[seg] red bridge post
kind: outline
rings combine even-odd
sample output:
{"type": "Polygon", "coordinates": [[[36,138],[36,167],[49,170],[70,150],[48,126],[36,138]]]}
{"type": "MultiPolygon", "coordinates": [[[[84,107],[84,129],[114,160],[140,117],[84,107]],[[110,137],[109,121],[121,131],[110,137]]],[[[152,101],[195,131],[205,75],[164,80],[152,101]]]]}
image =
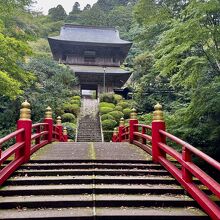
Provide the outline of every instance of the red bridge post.
{"type": "Polygon", "coordinates": [[[114,130],[112,138],[112,142],[117,142],[118,133],[118,129],[116,128],[114,128],[114,130]]]}
{"type": "MultiPolygon", "coordinates": [[[[186,162],[192,162],[191,155],[191,153],[189,149],[188,149],[184,146],[182,146],[182,159],[186,162]]],[[[187,170],[183,165],[182,168],[182,176],[183,180],[184,180],[188,183],[193,181],[191,172],[187,170]]]]}
{"type": "Polygon", "coordinates": [[[52,142],[53,130],[53,122],[52,113],[52,109],[48,106],[46,109],[44,123],[47,123],[48,124],[47,129],[48,133],[46,137],[47,137],[48,143],[51,143],[52,142]]]}
{"type": "Polygon", "coordinates": [[[158,104],[154,106],[155,111],[153,113],[152,130],[152,157],[154,162],[158,163],[158,160],[159,156],[165,156],[165,153],[161,152],[161,151],[158,145],[159,142],[165,143],[166,141],[164,137],[163,138],[159,132],[159,130],[164,130],[165,132],[165,124],[163,116],[162,106],[158,103],[158,104]]]}
{"type": "Polygon", "coordinates": [[[122,138],[124,127],[125,127],[125,123],[124,118],[121,118],[120,121],[118,133],[119,138],[119,142],[122,142],[123,140],[123,136],[122,138]]]}
{"type": "Polygon", "coordinates": [[[63,132],[63,140],[64,142],[68,142],[68,134],[67,129],[68,128],[64,127],[63,132]]]}
{"type": "Polygon", "coordinates": [[[62,121],[60,116],[58,116],[56,122],[56,126],[58,129],[59,137],[59,141],[62,141],[63,130],[62,121]]]}
{"type": "Polygon", "coordinates": [[[130,114],[129,127],[130,128],[129,133],[129,142],[132,143],[133,143],[134,137],[134,132],[138,131],[138,127],[136,125],[136,127],[133,125],[138,124],[137,113],[136,114],[136,109],[132,109],[132,113],[130,114]]]}
{"type": "Polygon", "coordinates": [[[23,128],[24,128],[24,133],[21,134],[16,137],[16,142],[24,142],[24,148],[20,149],[15,155],[16,158],[20,158],[20,157],[24,156],[24,162],[28,162],[30,158],[31,150],[31,144],[32,126],[31,115],[30,104],[26,101],[22,103],[20,113],[20,118],[17,122],[17,130],[23,128]]]}

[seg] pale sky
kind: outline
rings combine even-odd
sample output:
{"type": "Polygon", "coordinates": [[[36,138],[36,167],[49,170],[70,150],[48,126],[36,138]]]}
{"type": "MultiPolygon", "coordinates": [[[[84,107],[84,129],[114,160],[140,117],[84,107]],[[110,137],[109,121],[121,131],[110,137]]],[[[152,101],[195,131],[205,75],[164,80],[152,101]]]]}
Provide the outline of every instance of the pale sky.
{"type": "Polygon", "coordinates": [[[36,3],[33,8],[36,10],[41,11],[43,11],[44,14],[48,14],[48,10],[53,7],[55,7],[60,4],[64,7],[65,10],[68,14],[72,9],[72,7],[76,1],[80,3],[81,9],[82,9],[88,4],[92,5],[98,1],[96,0],[36,0],[36,3]]]}

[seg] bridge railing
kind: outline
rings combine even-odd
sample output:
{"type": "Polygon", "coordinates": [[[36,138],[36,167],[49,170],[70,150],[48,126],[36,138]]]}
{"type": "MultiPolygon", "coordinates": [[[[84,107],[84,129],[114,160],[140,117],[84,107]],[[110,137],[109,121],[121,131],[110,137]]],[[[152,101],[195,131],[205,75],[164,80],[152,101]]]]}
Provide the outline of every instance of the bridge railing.
{"type": "Polygon", "coordinates": [[[30,154],[32,154],[45,145],[49,142],[47,137],[49,133],[48,124],[46,123],[39,123],[32,125],[32,127],[31,144],[31,149],[30,154]]]}
{"type": "Polygon", "coordinates": [[[60,141],[65,142],[68,140],[66,128],[63,129],[60,116],[57,119],[57,124],[55,125],[53,124],[52,111],[50,107],[46,108],[45,118],[43,123],[32,124],[31,117],[30,105],[26,100],[22,105],[20,112],[20,118],[17,122],[17,130],[14,132],[0,139],[0,185],[4,183],[10,176],[14,171],[24,163],[28,162],[32,154],[45,145],[54,141],[60,141]],[[9,145],[6,150],[1,149],[5,144],[9,145]]]}
{"type": "Polygon", "coordinates": [[[138,124],[137,115],[134,109],[130,116],[129,125],[125,127],[123,118],[121,119],[119,127],[115,129],[113,136],[112,141],[118,142],[127,141],[136,145],[151,155],[154,162],[159,163],[167,169],[173,176],[185,189],[198,203],[212,219],[220,219],[220,208],[214,200],[202,190],[201,185],[203,184],[209,192],[213,193],[214,197],[220,198],[220,184],[192,161],[192,156],[198,157],[200,161],[203,161],[218,172],[220,171],[220,163],[196,148],[171,134],[165,131],[165,123],[163,118],[162,105],[156,104],[151,127],[150,125],[138,124]],[[180,153],[169,145],[173,144],[181,146],[182,152],[180,153]]]}
{"type": "MultiPolygon", "coordinates": [[[[14,154],[15,154],[14,159],[4,167],[1,169],[0,174],[0,185],[16,170],[23,162],[25,157],[23,156],[25,155],[19,155],[19,153],[23,150],[24,150],[25,145],[25,141],[21,139],[17,141],[16,142],[16,143],[11,145],[8,149],[8,150],[2,152],[2,149],[0,149],[0,161],[1,167],[3,163],[14,154]]],[[[17,140],[18,136],[24,137],[25,130],[26,129],[22,128],[10,134],[5,137],[0,139],[0,147],[7,142],[8,142],[16,138],[17,140]]]]}

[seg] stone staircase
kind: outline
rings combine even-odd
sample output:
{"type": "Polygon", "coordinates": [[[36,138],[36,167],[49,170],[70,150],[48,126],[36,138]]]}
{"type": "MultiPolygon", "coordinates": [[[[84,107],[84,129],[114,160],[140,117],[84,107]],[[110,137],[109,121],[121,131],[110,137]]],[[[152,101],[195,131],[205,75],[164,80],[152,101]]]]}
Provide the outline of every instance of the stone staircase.
{"type": "Polygon", "coordinates": [[[133,160],[126,161],[104,160],[90,160],[42,161],[34,160],[24,165],[15,173],[14,177],[8,180],[4,186],[0,191],[0,213],[1,219],[144,219],[148,218],[153,219],[208,219],[205,213],[200,210],[194,200],[187,196],[185,192],[169,174],[160,166],[149,161],[133,160]]]}
{"type": "Polygon", "coordinates": [[[82,101],[81,113],[80,116],[78,124],[77,135],[76,141],[79,142],[102,142],[102,136],[101,129],[98,106],[98,100],[85,98],[82,101]]]}

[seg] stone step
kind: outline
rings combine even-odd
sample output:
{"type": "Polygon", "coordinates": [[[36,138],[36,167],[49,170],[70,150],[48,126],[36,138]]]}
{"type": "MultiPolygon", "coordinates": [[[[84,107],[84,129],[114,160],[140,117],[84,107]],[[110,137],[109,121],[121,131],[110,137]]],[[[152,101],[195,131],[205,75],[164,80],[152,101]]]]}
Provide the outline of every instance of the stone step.
{"type": "Polygon", "coordinates": [[[119,220],[117,219],[128,220],[133,219],[142,220],[151,219],[156,220],[161,219],[174,220],[178,219],[193,220],[203,220],[210,219],[205,213],[198,209],[193,207],[174,208],[170,207],[159,208],[153,207],[148,207],[144,208],[144,207],[138,208],[140,207],[127,207],[123,206],[121,207],[117,207],[105,208],[107,207],[96,208],[95,213],[92,207],[70,208],[62,208],[56,209],[58,208],[44,209],[46,208],[38,209],[25,209],[27,208],[22,209],[6,210],[1,211],[1,219],[35,219],[86,219],[90,220],[94,219],[98,219],[119,220]]]}
{"type": "MultiPolygon", "coordinates": [[[[170,194],[162,195],[140,194],[136,195],[132,195],[122,194],[118,195],[106,194],[95,194],[95,203],[96,207],[119,207],[123,206],[134,207],[138,207],[142,206],[147,207],[187,207],[185,206],[192,207],[198,207],[197,203],[189,197],[184,195],[175,195],[170,194]]],[[[12,196],[8,197],[8,196],[0,198],[0,209],[7,209],[20,207],[33,208],[56,208],[79,207],[93,207],[93,195],[85,194],[76,195],[72,194],[73,195],[54,195],[38,196],[40,195],[32,196],[12,196]]]]}
{"type": "Polygon", "coordinates": [[[91,137],[81,137],[77,138],[79,142],[80,139],[81,141],[82,142],[100,142],[101,140],[101,138],[91,137]]]}
{"type": "MultiPolygon", "coordinates": [[[[67,159],[61,159],[63,160],[55,159],[51,160],[45,159],[32,159],[26,164],[24,165],[35,164],[46,164],[44,163],[51,164],[58,164],[56,163],[63,164],[70,164],[87,165],[87,164],[96,166],[97,165],[107,165],[111,166],[118,165],[123,165],[128,166],[126,165],[133,166],[145,165],[150,166],[158,166],[164,169],[160,164],[156,164],[151,161],[153,160],[147,160],[123,159],[98,159],[94,160],[90,159],[73,159],[75,160],[67,159]]],[[[88,143],[88,142],[83,143],[77,144],[79,143],[74,143],[73,142],[74,146],[80,147],[84,146],[84,143],[87,147],[88,143]]],[[[62,143],[62,144],[66,145],[64,144],[68,145],[68,143],[62,143]]],[[[11,161],[7,161],[4,163],[8,163],[11,161]]],[[[113,143],[109,143],[107,144],[111,144],[113,143]]]]}
{"type": "Polygon", "coordinates": [[[38,169],[40,170],[19,170],[15,172],[15,175],[22,176],[54,176],[77,175],[97,175],[95,176],[102,175],[115,176],[115,175],[140,176],[150,175],[161,176],[165,176],[170,175],[167,171],[163,170],[135,170],[126,170],[120,169],[122,170],[118,170],[112,169],[114,170],[106,169],[86,169],[74,170],[70,169],[54,170],[42,170],[38,169]]]}
{"type": "Polygon", "coordinates": [[[35,209],[19,208],[19,207],[15,209],[8,209],[2,210],[0,211],[2,220],[7,219],[7,220],[22,219],[32,220],[33,218],[34,220],[41,219],[57,219],[55,220],[61,219],[59,220],[66,219],[84,219],[82,220],[89,219],[93,219],[93,208],[91,207],[82,207],[72,208],[74,207],[66,208],[47,208],[49,209],[41,208],[35,209]]]}
{"type": "Polygon", "coordinates": [[[137,169],[135,170],[144,169],[151,169],[156,170],[160,169],[165,170],[158,164],[124,164],[120,163],[116,164],[110,163],[103,164],[93,163],[51,163],[40,163],[42,164],[36,163],[29,163],[21,166],[21,169],[45,169],[43,170],[52,169],[73,169],[71,170],[80,169],[93,169],[97,168],[102,169],[112,169],[110,170],[116,169],[114,170],[121,169],[137,169]]]}
{"type": "Polygon", "coordinates": [[[148,160],[62,160],[34,160],[22,166],[21,169],[15,172],[14,176],[9,179],[0,190],[0,219],[147,219],[145,218],[154,219],[208,219],[207,215],[199,209],[197,203],[187,195],[185,191],[169,174],[160,164],[154,164],[148,160]]]}
{"type": "Polygon", "coordinates": [[[80,143],[87,142],[102,142],[102,140],[100,139],[78,139],[78,142],[82,142],[80,143]]]}
{"type": "Polygon", "coordinates": [[[95,133],[91,133],[93,132],[88,133],[88,134],[84,132],[80,133],[77,134],[83,137],[101,137],[101,134],[95,133]]]}
{"type": "Polygon", "coordinates": [[[128,220],[131,219],[136,220],[136,219],[140,220],[140,219],[144,220],[148,219],[152,219],[156,220],[161,219],[173,220],[180,219],[187,219],[191,220],[200,219],[209,219],[207,215],[205,213],[198,209],[194,207],[181,207],[183,208],[177,207],[164,207],[160,208],[154,207],[129,207],[124,206],[120,207],[113,207],[109,208],[103,207],[99,208],[99,206],[96,210],[96,213],[97,219],[124,219],[128,220]]]}
{"type": "Polygon", "coordinates": [[[86,142],[84,141],[91,142],[95,142],[93,141],[97,142],[100,142],[101,144],[102,140],[78,140],[79,143],[86,142]]]}
{"type": "MultiPolygon", "coordinates": [[[[43,159],[39,160],[35,159],[33,159],[24,165],[39,164],[37,165],[46,164],[61,164],[86,165],[92,165],[96,166],[102,165],[106,166],[106,165],[111,167],[112,166],[122,165],[125,166],[156,166],[161,168],[164,169],[160,164],[156,164],[151,161],[153,160],[137,160],[131,159],[133,160],[125,159],[102,159],[98,159],[94,160],[90,159],[79,159],[69,160],[65,159],[59,160],[51,160],[43,159]]],[[[87,141],[86,143],[85,141],[85,145],[88,145],[87,141]]],[[[79,146],[83,146],[82,142],[79,146]]],[[[6,163],[9,163],[11,161],[6,161],[6,163]]],[[[74,143],[75,146],[75,144],[79,145],[76,143],[74,143]]]]}
{"type": "Polygon", "coordinates": [[[3,188],[0,192],[0,196],[9,196],[42,195],[57,195],[80,194],[118,194],[116,195],[125,194],[149,194],[153,193],[155,195],[166,194],[168,193],[174,195],[180,194],[184,194],[185,192],[183,188],[177,185],[158,185],[160,186],[147,184],[146,185],[134,184],[125,185],[117,184],[96,184],[95,188],[93,188],[92,184],[76,185],[78,184],[66,184],[64,185],[33,185],[27,186],[29,185],[21,186],[22,185],[16,186],[7,186],[3,188]]]}
{"type": "Polygon", "coordinates": [[[89,131],[96,132],[100,131],[100,128],[98,127],[90,126],[92,127],[85,126],[81,127],[83,126],[78,126],[78,130],[81,132],[86,131],[84,130],[89,131]]]}
{"type": "Polygon", "coordinates": [[[102,142],[101,128],[100,121],[98,113],[98,101],[83,99],[82,102],[81,114],[79,120],[77,131],[78,131],[77,138],[77,142],[102,142]]]}
{"type": "MultiPolygon", "coordinates": [[[[101,139],[101,136],[79,136],[78,139],[93,139],[93,140],[97,139],[101,139]]],[[[92,142],[92,141],[85,141],[88,142],[92,142]]],[[[93,143],[94,142],[96,141],[93,141],[93,143]]]]}
{"type": "Polygon", "coordinates": [[[96,136],[100,137],[102,135],[96,132],[90,132],[86,133],[86,131],[84,131],[77,134],[83,136],[87,137],[92,136],[96,136]]]}
{"type": "Polygon", "coordinates": [[[170,177],[162,176],[145,176],[144,178],[141,176],[133,177],[135,176],[111,176],[111,178],[108,177],[110,176],[95,176],[95,178],[94,179],[91,175],[87,176],[81,176],[83,175],[79,176],[42,176],[40,177],[36,176],[30,177],[26,176],[22,177],[13,177],[6,181],[5,186],[12,185],[42,185],[73,184],[90,184],[95,182],[97,184],[177,184],[176,180],[170,177]]]}

